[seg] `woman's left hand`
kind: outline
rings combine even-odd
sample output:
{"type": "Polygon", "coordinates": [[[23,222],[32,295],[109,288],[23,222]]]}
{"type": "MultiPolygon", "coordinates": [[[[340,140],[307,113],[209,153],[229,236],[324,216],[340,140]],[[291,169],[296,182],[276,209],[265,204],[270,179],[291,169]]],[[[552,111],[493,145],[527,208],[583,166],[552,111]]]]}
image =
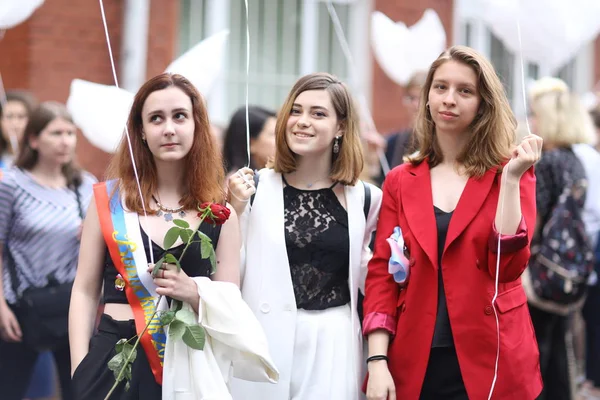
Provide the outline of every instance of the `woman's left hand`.
{"type": "Polygon", "coordinates": [[[542,152],[543,139],[540,137],[530,133],[529,135],[525,136],[522,142],[514,149],[512,158],[505,169],[511,178],[519,180],[524,173],[540,159],[542,152]]]}
{"type": "MultiPolygon", "coordinates": [[[[158,295],[168,296],[168,297],[185,302],[193,306],[198,303],[199,297],[196,284],[193,279],[188,276],[183,270],[178,270],[177,266],[173,264],[163,263],[153,280],[157,287],[156,291],[158,295]]],[[[149,264],[148,272],[151,274],[154,267],[154,264],[149,264]]]]}

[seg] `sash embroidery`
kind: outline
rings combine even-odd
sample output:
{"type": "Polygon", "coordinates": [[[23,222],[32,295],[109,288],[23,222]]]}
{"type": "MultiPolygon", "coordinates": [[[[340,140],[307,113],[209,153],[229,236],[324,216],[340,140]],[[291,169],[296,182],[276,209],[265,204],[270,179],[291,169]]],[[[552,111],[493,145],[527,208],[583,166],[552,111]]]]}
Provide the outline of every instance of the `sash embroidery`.
{"type": "MultiPolygon", "coordinates": [[[[94,184],[94,193],[102,232],[112,260],[118,272],[125,281],[125,292],[129,303],[133,310],[137,334],[141,333],[152,317],[156,305],[155,288],[146,287],[138,273],[138,266],[136,262],[144,261],[143,267],[147,266],[147,261],[142,243],[131,240],[131,236],[138,237],[140,235],[130,234],[134,229],[139,229],[139,218],[126,218],[126,213],[121,204],[118,188],[111,200],[110,195],[117,180],[94,184]],[[128,224],[128,220],[136,220],[136,225],[128,224]]],[[[166,334],[164,329],[160,324],[160,317],[156,315],[140,340],[157,383],[162,384],[164,355],[166,343],[166,334]]]]}

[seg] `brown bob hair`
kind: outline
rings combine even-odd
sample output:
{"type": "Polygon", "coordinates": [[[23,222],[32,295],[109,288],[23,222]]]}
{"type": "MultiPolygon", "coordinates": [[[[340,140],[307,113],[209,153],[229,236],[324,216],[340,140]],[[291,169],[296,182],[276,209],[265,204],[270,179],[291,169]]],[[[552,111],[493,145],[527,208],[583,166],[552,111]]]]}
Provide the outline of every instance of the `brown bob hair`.
{"type": "Polygon", "coordinates": [[[509,104],[504,88],[491,63],[484,57],[473,49],[463,46],[453,46],[443,53],[431,65],[421,95],[421,99],[415,129],[415,138],[417,143],[418,153],[409,157],[409,161],[413,164],[418,164],[428,159],[429,166],[434,167],[443,161],[443,155],[435,136],[435,126],[430,112],[427,106],[429,93],[436,70],[447,61],[454,61],[464,64],[472,68],[477,77],[477,90],[481,98],[478,114],[470,125],[471,137],[461,154],[457,157],[457,161],[466,169],[466,173],[471,177],[482,177],[490,168],[499,167],[510,158],[512,146],[515,144],[517,123],[509,104]]]}
{"type": "Polygon", "coordinates": [[[364,166],[364,160],[360,135],[358,114],[347,86],[334,76],[327,73],[314,73],[302,77],[295,83],[278,114],[276,126],[276,155],[272,166],[275,171],[281,173],[290,173],[296,170],[297,156],[289,147],[286,136],[287,122],[297,96],[303,92],[311,90],[324,90],[328,92],[338,120],[344,133],[339,142],[340,150],[338,154],[334,154],[330,175],[330,179],[346,185],[355,185],[364,166]]]}
{"type": "Polygon", "coordinates": [[[180,203],[186,209],[196,209],[199,203],[206,202],[224,203],[224,169],[221,155],[210,132],[210,125],[206,107],[200,94],[190,81],[178,74],[163,73],[147,81],[139,90],[135,96],[127,122],[127,126],[133,154],[140,179],[141,192],[144,199],[144,208],[139,194],[132,160],[130,156],[127,138],[124,134],[115,155],[110,162],[107,172],[107,178],[119,180],[125,207],[129,210],[141,214],[145,210],[151,214],[149,201],[157,189],[158,182],[156,166],[153,155],[142,139],[142,109],[146,100],[151,93],[171,87],[179,88],[191,99],[193,119],[195,127],[192,147],[184,159],[186,188],[180,203]]]}
{"type": "MultiPolygon", "coordinates": [[[[31,147],[30,140],[39,136],[49,123],[58,118],[63,119],[73,124],[73,120],[65,105],[57,102],[43,102],[36,108],[31,113],[22,138],[20,144],[20,150],[14,165],[19,168],[26,170],[30,170],[34,168],[38,162],[38,151],[31,147]]],[[[62,172],[66,179],[69,187],[76,188],[81,184],[82,180],[81,170],[77,165],[73,158],[70,162],[62,166],[62,172]]]]}

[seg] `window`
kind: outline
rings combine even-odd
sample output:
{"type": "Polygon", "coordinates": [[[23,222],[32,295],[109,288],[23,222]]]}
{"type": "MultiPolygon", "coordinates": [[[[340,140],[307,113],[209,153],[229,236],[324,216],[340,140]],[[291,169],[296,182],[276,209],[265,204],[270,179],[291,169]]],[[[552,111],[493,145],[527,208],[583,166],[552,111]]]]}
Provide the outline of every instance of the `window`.
{"type": "MultiPolygon", "coordinates": [[[[282,103],[294,82],[302,75],[318,71],[331,72],[347,82],[350,71],[338,40],[324,1],[290,0],[251,0],[249,6],[250,56],[249,79],[249,103],[261,105],[276,110],[282,103]]],[[[212,120],[225,125],[234,111],[245,104],[246,66],[246,19],[244,2],[239,0],[181,0],[180,54],[209,35],[207,18],[211,18],[211,7],[218,2],[221,9],[227,9],[222,14],[223,24],[230,32],[225,68],[219,88],[221,105],[213,109],[212,98],[209,104],[212,120]]],[[[360,56],[353,45],[353,33],[350,28],[356,29],[356,16],[364,19],[363,36],[368,34],[369,13],[364,11],[363,1],[337,0],[334,7],[352,49],[355,62],[360,61],[360,56]]]]}

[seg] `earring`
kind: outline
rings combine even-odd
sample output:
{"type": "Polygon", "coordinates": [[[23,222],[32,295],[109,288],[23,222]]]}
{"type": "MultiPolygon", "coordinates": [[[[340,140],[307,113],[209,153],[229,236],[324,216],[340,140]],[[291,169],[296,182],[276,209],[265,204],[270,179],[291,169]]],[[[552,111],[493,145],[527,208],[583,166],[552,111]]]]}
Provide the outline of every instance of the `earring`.
{"type": "Polygon", "coordinates": [[[340,148],[339,141],[341,136],[336,136],[334,142],[333,148],[333,152],[334,154],[338,154],[340,150],[340,148]]]}
{"type": "Polygon", "coordinates": [[[429,108],[429,102],[426,103],[426,108],[429,108]]]}

